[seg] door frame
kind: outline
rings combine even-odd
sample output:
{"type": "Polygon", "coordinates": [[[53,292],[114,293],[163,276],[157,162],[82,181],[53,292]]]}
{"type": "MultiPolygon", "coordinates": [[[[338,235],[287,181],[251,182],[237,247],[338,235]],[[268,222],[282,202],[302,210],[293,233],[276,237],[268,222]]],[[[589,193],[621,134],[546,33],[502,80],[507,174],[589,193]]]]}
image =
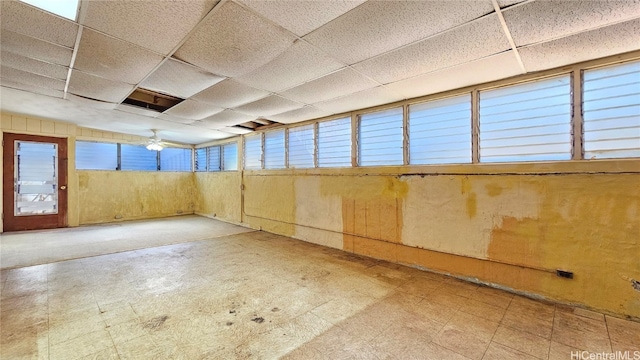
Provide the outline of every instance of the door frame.
{"type": "Polygon", "coordinates": [[[68,139],[66,138],[3,132],[3,197],[3,231],[16,231],[68,227],[68,139]],[[14,162],[15,140],[37,142],[54,143],[58,145],[58,214],[14,216],[14,170],[15,172],[14,162]]]}

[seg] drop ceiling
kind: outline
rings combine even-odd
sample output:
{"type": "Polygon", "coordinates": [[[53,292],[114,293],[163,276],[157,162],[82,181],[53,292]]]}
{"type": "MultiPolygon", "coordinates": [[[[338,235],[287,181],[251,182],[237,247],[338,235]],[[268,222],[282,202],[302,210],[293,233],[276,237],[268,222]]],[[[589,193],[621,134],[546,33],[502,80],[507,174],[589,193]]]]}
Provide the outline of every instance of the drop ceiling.
{"type": "Polygon", "coordinates": [[[152,129],[159,129],[163,139],[196,144],[250,132],[240,124],[263,119],[288,124],[466,86],[640,49],[640,2],[632,0],[561,1],[475,0],[386,1],[372,0],[275,0],[95,1],[81,0],[77,21],[68,20],[15,0],[1,2],[0,91],[2,111],[74,123],[84,127],[150,137],[152,129]],[[185,100],[163,112],[122,104],[139,87],[185,100]]]}

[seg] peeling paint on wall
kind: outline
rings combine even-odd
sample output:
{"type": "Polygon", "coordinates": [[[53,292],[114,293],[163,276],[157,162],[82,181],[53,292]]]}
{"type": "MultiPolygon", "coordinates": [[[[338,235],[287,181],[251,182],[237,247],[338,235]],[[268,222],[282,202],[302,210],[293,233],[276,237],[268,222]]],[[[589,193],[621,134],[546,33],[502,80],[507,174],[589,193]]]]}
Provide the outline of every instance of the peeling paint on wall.
{"type": "MultiPolygon", "coordinates": [[[[298,238],[313,238],[312,242],[335,246],[335,229],[341,224],[342,248],[354,253],[473,278],[563,302],[579,304],[596,309],[640,318],[640,302],[634,289],[619,274],[624,274],[630,278],[640,278],[639,243],[640,174],[528,174],[399,176],[395,175],[347,175],[338,170],[316,175],[286,175],[294,180],[295,193],[288,190],[290,185],[279,176],[255,176],[261,179],[251,193],[245,194],[245,200],[253,204],[252,211],[275,220],[292,223],[298,238]],[[289,192],[275,207],[248,197],[257,195],[262,199],[269,192],[289,192]],[[557,278],[554,269],[565,269],[576,274],[572,280],[557,278]]],[[[263,221],[266,231],[276,231],[263,221]]]]}

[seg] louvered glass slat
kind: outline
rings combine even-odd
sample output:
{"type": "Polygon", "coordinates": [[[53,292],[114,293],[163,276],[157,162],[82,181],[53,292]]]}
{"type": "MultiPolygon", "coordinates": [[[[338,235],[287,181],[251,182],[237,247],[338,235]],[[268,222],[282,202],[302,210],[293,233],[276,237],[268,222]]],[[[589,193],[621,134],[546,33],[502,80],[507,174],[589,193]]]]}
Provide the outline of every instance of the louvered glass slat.
{"type": "Polygon", "coordinates": [[[359,122],[359,165],[363,166],[382,165],[403,165],[403,112],[402,107],[388,110],[362,115],[359,122]]]}
{"type": "Polygon", "coordinates": [[[217,172],[221,170],[221,155],[220,146],[212,146],[208,148],[207,163],[208,171],[213,172],[217,172]]]}
{"type": "Polygon", "coordinates": [[[428,142],[420,144],[416,144],[412,147],[412,151],[416,154],[420,155],[420,158],[431,158],[439,156],[449,157],[449,154],[439,154],[441,155],[431,154],[437,152],[446,153],[448,150],[452,153],[462,153],[467,155],[463,155],[464,158],[468,157],[470,149],[463,147],[459,146],[460,141],[465,141],[467,136],[464,136],[458,139],[454,138],[448,139],[436,142],[428,142]],[[454,150],[457,146],[461,149],[454,150]]]}
{"type": "Polygon", "coordinates": [[[570,80],[569,75],[480,92],[479,139],[481,162],[500,162],[566,160],[571,159],[571,107],[570,80]]]}
{"type": "Polygon", "coordinates": [[[434,130],[445,130],[453,128],[468,128],[470,124],[466,123],[469,119],[468,112],[460,114],[455,114],[455,116],[437,115],[433,115],[428,118],[421,116],[410,117],[413,123],[411,125],[412,133],[426,132],[430,132],[434,130]],[[442,122],[440,116],[448,118],[442,122]],[[440,120],[432,121],[436,118],[440,120]]]}
{"type": "Polygon", "coordinates": [[[245,137],[244,166],[245,169],[262,169],[262,163],[261,159],[262,153],[262,148],[261,135],[260,134],[256,135],[248,136],[245,137]]]}
{"type": "Polygon", "coordinates": [[[640,157],[640,62],[633,62],[600,69],[588,70],[584,72],[583,91],[584,150],[585,159],[640,157]]]}
{"type": "Polygon", "coordinates": [[[163,171],[186,172],[190,172],[192,169],[192,150],[184,148],[166,148],[160,152],[160,170],[163,171]]]}
{"type": "Polygon", "coordinates": [[[195,149],[194,153],[195,159],[194,158],[195,166],[195,171],[198,172],[207,171],[207,148],[197,148],[199,149],[195,149]]]}
{"type": "Polygon", "coordinates": [[[151,171],[158,171],[157,156],[157,151],[153,151],[146,149],[146,147],[142,145],[137,145],[121,144],[121,166],[122,170],[151,171]]]}
{"type": "Polygon", "coordinates": [[[409,154],[410,164],[434,164],[457,163],[471,163],[471,101],[470,94],[461,96],[412,105],[409,108],[409,154]]]}
{"type": "MultiPolygon", "coordinates": [[[[546,104],[558,105],[562,103],[562,97],[565,93],[564,83],[551,83],[546,86],[539,88],[537,82],[527,84],[511,86],[506,88],[491,91],[501,92],[502,96],[497,96],[493,94],[483,96],[485,114],[492,115],[507,112],[515,107],[520,110],[525,109],[533,109],[542,107],[546,104]],[[509,88],[513,89],[510,91],[501,91],[509,88]],[[520,89],[512,90],[516,87],[521,87],[520,89]]],[[[541,80],[545,82],[550,80],[541,80]]]]}
{"type": "Polygon", "coordinates": [[[463,127],[459,127],[447,129],[436,129],[432,132],[428,131],[422,131],[413,133],[410,137],[414,140],[423,140],[421,139],[429,140],[435,142],[439,139],[446,138],[456,138],[465,137],[469,134],[468,127],[470,126],[465,126],[463,127]]]}
{"type": "Polygon", "coordinates": [[[319,123],[318,136],[318,167],[346,167],[351,166],[351,118],[345,118],[329,121],[319,123]]]}
{"type": "Polygon", "coordinates": [[[506,108],[501,113],[492,115],[484,113],[483,126],[501,128],[509,126],[519,126],[517,125],[510,125],[518,121],[536,125],[548,123],[554,120],[550,119],[555,116],[566,116],[566,102],[565,104],[557,105],[548,104],[539,108],[533,109],[524,109],[520,108],[515,105],[510,109],[508,109],[508,105],[502,105],[506,108]]]}
{"type": "Polygon", "coordinates": [[[507,140],[513,138],[522,138],[524,142],[528,138],[532,139],[536,136],[559,135],[564,135],[566,131],[566,127],[564,124],[556,125],[524,126],[515,128],[511,128],[502,130],[488,131],[484,133],[484,139],[485,143],[492,141],[498,141],[507,140]],[[526,134],[522,133],[526,132],[526,134]]]}
{"type": "Polygon", "coordinates": [[[282,129],[265,133],[265,145],[264,149],[265,153],[264,160],[264,169],[279,169],[285,167],[285,131],[282,129]]]}
{"type": "Polygon", "coordinates": [[[314,124],[306,125],[289,129],[288,136],[289,136],[288,144],[289,168],[314,168],[314,124]]]}
{"type": "Polygon", "coordinates": [[[81,170],[117,170],[117,143],[102,143],[96,142],[76,141],[76,169],[81,170]]]}
{"type": "Polygon", "coordinates": [[[58,148],[56,144],[35,142],[15,141],[14,146],[15,171],[14,176],[14,216],[57,213],[58,199],[58,173],[57,169],[58,153],[58,148]]]}
{"type": "Polygon", "coordinates": [[[237,143],[231,143],[223,146],[223,170],[228,171],[233,171],[238,170],[238,162],[237,143]]]}

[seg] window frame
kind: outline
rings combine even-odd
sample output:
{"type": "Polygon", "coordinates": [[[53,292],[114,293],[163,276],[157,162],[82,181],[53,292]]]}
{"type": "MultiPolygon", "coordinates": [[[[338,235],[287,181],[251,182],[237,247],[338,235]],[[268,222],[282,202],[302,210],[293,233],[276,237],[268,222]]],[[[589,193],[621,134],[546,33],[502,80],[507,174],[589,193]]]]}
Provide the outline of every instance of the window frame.
{"type": "Polygon", "coordinates": [[[317,144],[315,149],[316,165],[317,168],[346,168],[353,167],[353,163],[352,159],[354,146],[357,146],[353,139],[354,138],[353,117],[349,116],[350,117],[341,117],[333,118],[329,120],[318,122],[316,133],[316,139],[315,143],[317,144]],[[321,138],[322,132],[322,124],[327,124],[333,122],[345,121],[349,119],[349,144],[350,142],[349,151],[349,160],[347,165],[345,160],[345,166],[326,166],[321,164],[322,148],[321,138]]]}
{"type": "MultiPolygon", "coordinates": [[[[472,107],[477,110],[474,119],[475,136],[477,136],[477,145],[475,158],[479,164],[516,164],[529,163],[552,162],[562,162],[571,161],[574,156],[574,122],[576,121],[574,107],[574,82],[572,72],[565,71],[517,82],[504,84],[500,86],[481,88],[477,89],[476,104],[472,104],[472,107]],[[564,78],[565,76],[568,80],[568,91],[566,96],[569,101],[568,105],[568,114],[567,130],[566,134],[568,138],[567,144],[569,147],[566,159],[544,159],[522,160],[490,161],[482,161],[482,127],[481,116],[482,118],[481,95],[482,92],[490,92],[502,90],[515,87],[524,86],[530,84],[564,78]]],[[[519,147],[534,146],[539,146],[536,144],[520,144],[519,147]]],[[[521,156],[524,154],[517,154],[513,156],[521,156]]],[[[559,126],[562,124],[557,124],[554,126],[559,126]]],[[[498,155],[502,157],[508,155],[498,155]]],[[[509,130],[500,130],[504,132],[509,130]]],[[[541,136],[550,136],[542,134],[541,136]]]]}
{"type": "MultiPolygon", "coordinates": [[[[432,99],[425,101],[415,102],[407,104],[406,125],[406,134],[407,140],[406,151],[408,160],[406,165],[415,166],[448,165],[465,164],[472,164],[474,148],[473,144],[474,130],[473,92],[468,91],[468,92],[461,93],[449,96],[432,99]],[[412,118],[411,120],[412,107],[416,106],[417,107],[427,104],[440,103],[464,97],[468,98],[469,114],[467,127],[469,131],[468,146],[469,144],[469,158],[467,162],[425,162],[415,163],[413,162],[415,157],[411,150],[412,143],[416,143],[418,139],[412,138],[412,118]]],[[[442,121],[438,121],[435,123],[444,122],[442,121]]],[[[445,106],[441,106],[438,108],[442,108],[445,106]]],[[[422,111],[423,109],[416,111],[422,111]]],[[[443,130],[441,128],[437,130],[443,130]]]]}
{"type": "Polygon", "coordinates": [[[225,144],[220,144],[221,150],[221,170],[222,172],[227,171],[238,171],[239,163],[238,154],[239,156],[238,147],[238,142],[234,141],[233,142],[223,143],[225,144]],[[226,163],[225,156],[226,152],[225,148],[229,146],[235,146],[235,169],[227,169],[226,167],[226,163]]]}
{"type": "MultiPolygon", "coordinates": [[[[75,143],[82,142],[90,143],[111,144],[115,144],[117,151],[117,167],[112,170],[102,169],[98,170],[77,168],[77,159],[74,159],[74,168],[78,171],[130,171],[153,172],[158,172],[162,171],[171,172],[196,172],[194,161],[195,161],[195,151],[198,150],[191,147],[168,147],[162,150],[171,149],[180,149],[187,150],[191,153],[190,170],[186,171],[182,170],[161,170],[161,151],[144,149],[146,151],[151,152],[155,152],[155,170],[127,169],[122,169],[122,146],[145,147],[145,145],[133,143],[102,141],[93,139],[89,140],[81,138],[75,140],[75,143]]],[[[77,156],[77,146],[74,152],[74,156],[77,156]]]]}
{"type": "Polygon", "coordinates": [[[112,142],[105,142],[90,140],[75,140],[75,163],[74,165],[76,170],[85,171],[116,171],[120,170],[120,144],[112,142]],[[78,168],[78,143],[85,143],[106,144],[110,144],[115,145],[116,149],[115,159],[116,161],[116,167],[113,169],[100,169],[78,168]]]}
{"type": "MultiPolygon", "coordinates": [[[[405,111],[403,107],[395,106],[397,107],[390,107],[374,111],[358,114],[357,119],[357,154],[356,158],[358,167],[398,166],[401,166],[405,164],[405,135],[407,132],[405,121],[405,111]],[[362,129],[363,121],[370,121],[375,122],[378,118],[365,119],[365,117],[377,114],[386,114],[382,117],[395,116],[397,111],[400,115],[400,139],[395,139],[400,141],[400,153],[394,155],[400,155],[400,159],[398,163],[366,164],[364,164],[363,155],[363,133],[362,129]]],[[[377,125],[386,124],[384,125],[392,124],[389,122],[384,122],[377,125]]],[[[385,129],[388,133],[391,129],[395,129],[395,125],[394,127],[385,129]]],[[[394,149],[395,147],[387,147],[381,149],[394,149]]],[[[371,154],[366,154],[367,156],[371,156],[371,154]]],[[[381,154],[384,155],[391,155],[389,154],[381,154]]]]}

